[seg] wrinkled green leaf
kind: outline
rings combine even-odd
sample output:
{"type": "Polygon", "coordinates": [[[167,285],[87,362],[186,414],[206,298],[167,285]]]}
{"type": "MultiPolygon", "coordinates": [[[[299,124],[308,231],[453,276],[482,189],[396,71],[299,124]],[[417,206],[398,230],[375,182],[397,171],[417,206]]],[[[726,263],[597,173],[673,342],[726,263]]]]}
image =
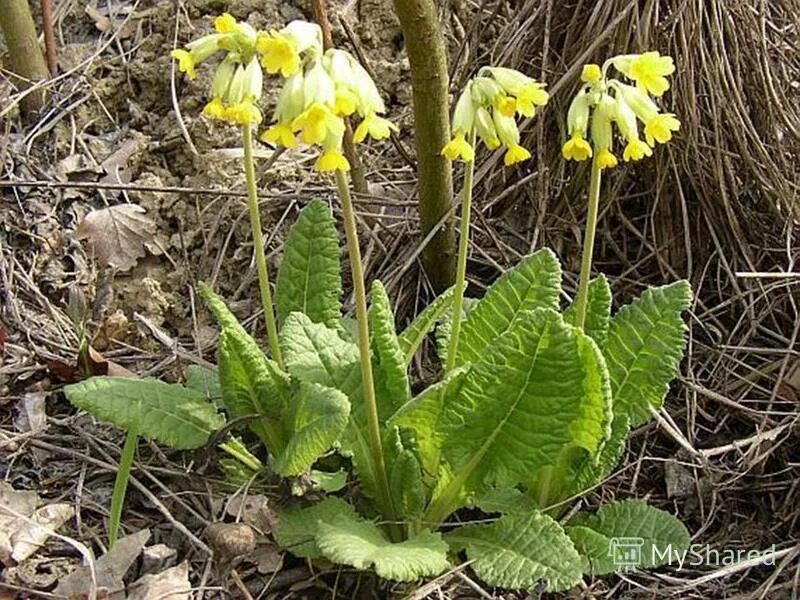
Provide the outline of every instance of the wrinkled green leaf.
{"type": "Polygon", "coordinates": [[[297,393],[293,399],[292,415],[287,428],[292,434],[284,451],[276,457],[272,467],[282,476],[294,476],[308,471],[313,463],[333,446],[347,425],[350,407],[347,397],[339,390],[312,383],[301,382],[297,393]]]}
{"type": "Polygon", "coordinates": [[[371,305],[369,311],[369,320],[374,358],[372,366],[374,375],[379,417],[382,423],[400,406],[410,400],[410,386],[407,373],[407,365],[395,332],[395,322],[389,299],[382,284],[377,280],[372,283],[371,294],[371,305]]]}
{"type": "Polygon", "coordinates": [[[580,466],[576,475],[576,483],[574,491],[578,492],[592,488],[612,473],[618,464],[624,452],[626,443],[630,430],[629,423],[627,415],[623,414],[613,418],[611,429],[611,434],[604,444],[598,456],[594,457],[587,456],[580,466]]]}
{"type": "MultiPolygon", "coordinates": [[[[453,324],[452,310],[448,310],[441,318],[435,332],[435,336],[437,355],[442,362],[446,363],[448,353],[450,344],[453,324]]],[[[464,321],[469,315],[473,308],[479,304],[480,299],[464,297],[462,303],[462,315],[461,320],[464,321]]]]}
{"type": "Polygon", "coordinates": [[[684,352],[686,326],[680,314],[690,306],[692,298],[691,289],[687,281],[680,281],[666,286],[646,290],[639,299],[620,309],[611,321],[608,339],[604,353],[609,370],[616,414],[623,406],[632,426],[636,428],[651,417],[649,407],[660,408],[671,382],[677,374],[684,352]]]}
{"type": "Polygon", "coordinates": [[[320,200],[313,200],[301,212],[290,231],[277,277],[276,290],[277,321],[282,324],[292,311],[306,314],[312,322],[324,324],[333,329],[338,327],[341,310],[340,298],[342,289],[338,231],[328,206],[320,200]]]}
{"type": "Polygon", "coordinates": [[[405,363],[408,365],[411,361],[427,335],[428,335],[442,315],[451,308],[453,295],[453,288],[450,288],[440,295],[420,313],[408,327],[397,337],[402,351],[405,357],[405,363]]]}
{"type": "Polygon", "coordinates": [[[530,496],[515,488],[490,488],[477,495],[472,500],[472,505],[489,514],[494,513],[507,514],[519,512],[529,512],[538,508],[535,501],[530,496]]]}
{"type": "Polygon", "coordinates": [[[175,384],[170,384],[153,379],[102,376],[91,378],[76,384],[65,386],[64,391],[70,402],[101,420],[109,422],[127,431],[133,431],[145,438],[155,440],[169,447],[177,449],[191,449],[204,446],[212,433],[224,425],[224,419],[203,393],[175,384]]]}
{"type": "Polygon", "coordinates": [[[565,591],[577,584],[582,576],[581,559],[569,538],[559,524],[545,514],[535,511],[504,515],[493,523],[461,526],[445,536],[447,541],[453,549],[465,549],[472,568],[485,583],[510,589],[533,589],[540,580],[546,580],[548,591],[565,591]]]}
{"type": "Polygon", "coordinates": [[[517,265],[505,273],[488,289],[486,294],[469,314],[461,329],[456,364],[461,365],[479,360],[498,338],[515,325],[520,316],[536,309],[545,308],[558,310],[559,295],[561,290],[561,270],[560,265],[554,254],[549,249],[542,249],[524,259],[517,265]]]}
{"type": "Polygon", "coordinates": [[[328,496],[319,503],[305,507],[292,507],[281,511],[278,515],[277,527],[274,533],[275,541],[283,548],[300,558],[321,558],[322,554],[316,544],[315,538],[319,531],[318,526],[319,522],[330,522],[340,515],[344,515],[357,518],[353,507],[343,500],[333,496],[328,496]]]}
{"type": "Polygon", "coordinates": [[[222,406],[222,395],[221,388],[217,371],[198,365],[194,364],[188,366],[185,373],[185,387],[201,392],[210,400],[220,407],[222,406]]]}
{"type": "MultiPolygon", "coordinates": [[[[586,317],[583,330],[595,341],[599,348],[603,350],[607,341],[612,303],[612,294],[610,286],[605,276],[601,274],[589,282],[586,317]]],[[[567,323],[574,324],[576,311],[574,302],[564,313],[564,318],[567,323]]]]}
{"type": "Polygon", "coordinates": [[[579,447],[595,454],[607,435],[611,417],[611,401],[606,368],[595,344],[581,331],[564,323],[560,315],[551,310],[541,309],[524,315],[515,327],[499,338],[469,370],[457,395],[448,396],[437,429],[442,438],[442,453],[455,472],[455,482],[468,491],[478,491],[492,485],[512,487],[527,480],[542,467],[557,464],[565,449],[579,447]]]}
{"type": "Polygon", "coordinates": [[[398,428],[391,428],[386,435],[387,452],[385,454],[387,464],[390,492],[394,502],[395,509],[399,517],[412,518],[420,516],[425,507],[427,500],[427,490],[423,480],[422,468],[419,460],[410,443],[405,443],[402,439],[398,428]]]}
{"type": "Polygon", "coordinates": [[[596,574],[607,574],[628,566],[622,564],[615,552],[615,547],[618,543],[639,548],[635,568],[653,568],[676,560],[689,546],[690,536],[684,525],[675,517],[640,500],[625,500],[604,505],[594,514],[579,512],[569,522],[566,530],[578,550],[586,559],[589,572],[596,574]]]}
{"type": "Polygon", "coordinates": [[[378,575],[385,579],[400,581],[414,581],[424,577],[431,577],[439,574],[449,567],[447,556],[448,546],[442,539],[440,534],[424,531],[405,541],[397,543],[389,542],[376,524],[351,515],[341,514],[329,521],[319,521],[316,542],[325,557],[336,563],[344,564],[363,570],[373,567],[378,575]]]}

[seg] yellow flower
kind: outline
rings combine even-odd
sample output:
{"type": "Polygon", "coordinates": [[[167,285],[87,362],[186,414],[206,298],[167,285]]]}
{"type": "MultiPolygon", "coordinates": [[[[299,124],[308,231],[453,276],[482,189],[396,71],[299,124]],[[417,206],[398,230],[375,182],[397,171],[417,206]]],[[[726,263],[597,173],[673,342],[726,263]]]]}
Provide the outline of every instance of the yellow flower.
{"type": "Polygon", "coordinates": [[[329,149],[324,151],[315,164],[315,170],[322,172],[327,172],[339,170],[344,171],[350,171],[350,165],[347,159],[339,150],[333,149],[329,149]]]}
{"type": "Polygon", "coordinates": [[[596,164],[599,169],[612,168],[616,167],[618,163],[616,156],[610,152],[608,148],[603,148],[598,154],[596,158],[596,164]]]}
{"type": "Polygon", "coordinates": [[[517,109],[519,113],[526,117],[533,117],[535,114],[535,106],[544,106],[549,101],[549,94],[543,89],[542,84],[536,83],[532,83],[522,88],[517,95],[517,109]]]}
{"type": "Polygon", "coordinates": [[[226,108],[219,97],[215,97],[203,108],[203,115],[211,119],[226,120],[226,108]]]}
{"type": "Polygon", "coordinates": [[[661,56],[657,51],[651,51],[640,55],[633,59],[630,65],[629,72],[629,76],[638,83],[636,84],[658,98],[669,88],[669,83],[665,76],[670,75],[675,71],[674,63],[672,58],[668,56],[661,56]]]}
{"type": "Polygon", "coordinates": [[[389,137],[391,131],[398,132],[398,127],[386,119],[378,116],[373,113],[368,113],[356,129],[353,138],[356,143],[360,143],[364,141],[368,135],[376,140],[381,140],[389,137]]]}
{"type": "Polygon", "coordinates": [[[340,135],[343,133],[345,128],[343,120],[335,115],[328,107],[316,101],[292,122],[291,126],[294,131],[301,130],[301,140],[306,144],[321,144],[325,141],[329,134],[340,135]]]}
{"type": "Polygon", "coordinates": [[[446,145],[442,151],[442,154],[451,160],[456,160],[460,158],[466,162],[472,162],[474,159],[474,149],[471,144],[467,142],[463,133],[459,133],[446,145]]]}
{"type": "Polygon", "coordinates": [[[623,158],[626,162],[631,161],[636,161],[640,160],[646,156],[652,156],[653,152],[651,148],[644,142],[638,139],[632,139],[626,146],[623,153],[623,158]]]}
{"type": "Polygon", "coordinates": [[[589,143],[579,135],[575,134],[562,146],[562,154],[565,159],[570,160],[582,161],[587,159],[592,156],[592,149],[589,143]]]}
{"type": "Polygon", "coordinates": [[[183,49],[176,49],[171,52],[171,57],[177,60],[179,71],[187,74],[190,79],[195,79],[196,76],[194,56],[189,52],[183,49]]]}
{"type": "Polygon", "coordinates": [[[500,147],[501,143],[499,139],[495,137],[496,138],[482,138],[485,145],[488,150],[492,151],[500,147]]]}
{"type": "Polygon", "coordinates": [[[653,146],[655,141],[662,144],[670,141],[672,137],[672,132],[680,129],[680,122],[674,114],[668,113],[663,114],[659,114],[655,116],[645,124],[645,136],[648,144],[653,146]]]}
{"type": "Polygon", "coordinates": [[[282,146],[286,148],[293,148],[297,147],[297,142],[295,134],[289,123],[279,123],[274,125],[264,132],[261,136],[262,141],[282,146]]]}
{"type": "Polygon", "coordinates": [[[283,77],[288,77],[296,73],[300,69],[301,63],[300,57],[295,44],[291,38],[277,31],[272,31],[268,34],[260,34],[256,43],[257,50],[261,56],[261,63],[268,73],[273,74],[280,72],[283,77]]]}
{"type": "Polygon", "coordinates": [[[233,16],[226,12],[218,16],[214,21],[215,30],[219,33],[233,33],[237,31],[237,21],[233,16]]]}
{"type": "Polygon", "coordinates": [[[503,116],[512,117],[515,115],[517,108],[517,103],[514,98],[509,96],[499,98],[496,102],[495,107],[503,116]]]}
{"type": "Polygon", "coordinates": [[[583,68],[581,76],[581,80],[586,83],[594,84],[600,81],[602,77],[602,71],[599,65],[595,64],[586,64],[583,68]]]}
{"type": "Polygon", "coordinates": [[[504,157],[504,163],[507,167],[517,163],[528,159],[531,157],[531,153],[527,149],[520,145],[514,145],[509,148],[504,157]]]}
{"type": "Polygon", "coordinates": [[[346,88],[340,87],[335,90],[334,112],[338,115],[343,116],[347,116],[351,115],[356,111],[358,99],[352,91],[346,88]]]}
{"type": "Polygon", "coordinates": [[[262,116],[258,107],[250,101],[246,100],[229,106],[225,109],[224,115],[224,119],[232,123],[243,125],[249,124],[258,125],[262,120],[262,116]]]}

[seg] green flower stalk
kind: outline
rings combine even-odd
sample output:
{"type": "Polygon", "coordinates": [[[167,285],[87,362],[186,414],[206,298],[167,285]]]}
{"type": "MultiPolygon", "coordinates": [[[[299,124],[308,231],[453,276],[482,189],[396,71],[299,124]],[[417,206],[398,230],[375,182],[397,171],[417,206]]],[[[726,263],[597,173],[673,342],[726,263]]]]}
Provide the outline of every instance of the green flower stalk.
{"type": "Polygon", "coordinates": [[[456,277],[452,312],[453,316],[451,334],[444,372],[450,372],[455,366],[460,333],[463,299],[466,287],[466,267],[468,251],[476,139],[480,138],[489,150],[505,147],[504,163],[507,167],[530,158],[530,152],[520,144],[520,134],[515,118],[517,114],[527,117],[533,117],[537,106],[544,106],[549,98],[542,84],[513,69],[494,67],[484,67],[479,71],[478,76],[468,81],[457,101],[452,122],[453,138],[442,150],[442,154],[452,160],[461,159],[466,163],[462,193],[462,207],[456,277]]]}
{"type": "Polygon", "coordinates": [[[617,156],[613,153],[615,124],[626,144],[623,151],[623,161],[637,161],[652,155],[656,143],[669,143],[673,132],[679,130],[680,122],[674,114],[661,112],[658,106],[650,96],[660,97],[670,87],[666,77],[675,71],[673,59],[655,52],[641,54],[619,55],[606,61],[602,67],[595,64],[585,65],[581,77],[583,84],[570,105],[567,116],[569,138],[561,148],[564,159],[580,161],[592,159],[586,231],[584,238],[579,286],[576,298],[576,326],[584,327],[588,298],[588,291],[599,208],[602,170],[618,166],[617,156]],[[612,66],[625,77],[634,82],[635,86],[607,76],[612,66]],[[645,141],[639,138],[639,122],[644,125],[645,141]]]}

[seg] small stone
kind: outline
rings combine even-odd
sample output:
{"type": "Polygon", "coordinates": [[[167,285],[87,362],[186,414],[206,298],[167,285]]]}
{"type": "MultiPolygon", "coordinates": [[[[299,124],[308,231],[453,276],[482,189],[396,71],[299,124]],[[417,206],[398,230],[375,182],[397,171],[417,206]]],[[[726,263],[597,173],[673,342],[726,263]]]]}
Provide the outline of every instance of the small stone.
{"type": "Polygon", "coordinates": [[[243,523],[212,523],[206,528],[205,536],[211,548],[218,563],[230,563],[241,556],[252,553],[256,546],[256,536],[252,527],[243,523]]]}

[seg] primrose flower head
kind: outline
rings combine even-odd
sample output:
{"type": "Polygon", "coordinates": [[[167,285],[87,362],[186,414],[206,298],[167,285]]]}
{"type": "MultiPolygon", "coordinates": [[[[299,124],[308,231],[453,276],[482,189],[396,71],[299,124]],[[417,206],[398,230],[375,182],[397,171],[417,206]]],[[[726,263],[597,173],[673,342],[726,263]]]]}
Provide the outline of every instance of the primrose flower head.
{"type": "Polygon", "coordinates": [[[354,141],[359,144],[370,137],[376,140],[386,139],[398,129],[392,122],[380,116],[386,109],[377,87],[369,74],[352,55],[342,50],[332,48],[322,53],[321,36],[316,25],[295,21],[279,32],[271,33],[269,39],[261,37],[265,52],[262,56],[262,63],[269,72],[284,72],[281,67],[286,66],[291,74],[287,77],[277,103],[273,119],[274,123],[262,136],[262,140],[273,144],[291,148],[297,145],[297,133],[301,143],[320,147],[323,151],[315,166],[318,171],[349,170],[349,164],[342,153],[342,141],[345,128],[344,116],[357,117],[362,120],[355,130],[354,141]],[[285,36],[281,43],[286,42],[300,56],[296,70],[291,59],[281,62],[276,59],[278,34],[285,36]],[[264,60],[268,55],[271,62],[268,66],[264,60]]]}
{"type": "Polygon", "coordinates": [[[220,52],[225,52],[226,56],[218,65],[212,81],[211,90],[211,99],[202,112],[206,117],[243,125],[256,125],[262,121],[261,113],[257,105],[262,93],[263,73],[257,57],[256,45],[258,34],[249,24],[238,21],[227,12],[214,19],[215,33],[204,36],[187,44],[185,48],[174,50],[171,54],[178,62],[178,68],[192,79],[196,77],[196,66],[220,52]]]}
{"type": "Polygon", "coordinates": [[[442,154],[453,161],[459,159],[472,163],[475,153],[474,143],[479,138],[490,151],[504,146],[505,150],[504,163],[509,166],[530,158],[530,152],[520,144],[520,136],[515,116],[520,115],[527,117],[534,116],[536,107],[545,105],[549,98],[542,84],[516,70],[498,67],[483,67],[476,77],[468,81],[457,100],[452,121],[452,139],[442,150],[442,154]]]}
{"type": "Polygon", "coordinates": [[[295,74],[300,70],[304,54],[319,55],[322,51],[322,32],[318,25],[303,21],[297,20],[290,23],[282,29],[259,33],[256,42],[258,52],[261,57],[261,65],[271,74],[280,73],[284,78],[295,74]]]}
{"type": "Polygon", "coordinates": [[[673,132],[680,130],[680,122],[674,114],[662,112],[651,96],[659,97],[670,87],[666,77],[675,71],[673,59],[655,52],[640,54],[622,55],[610,59],[601,67],[595,64],[584,65],[581,76],[582,86],[570,105],[567,117],[568,139],[562,147],[563,158],[580,161],[593,157],[600,169],[615,167],[619,163],[613,149],[615,140],[614,125],[624,143],[622,158],[626,161],[637,161],[652,155],[656,143],[670,142],[673,132]],[[607,75],[612,66],[622,75],[636,84],[632,85],[607,75]],[[644,141],[640,136],[640,125],[644,126],[644,141]]]}

